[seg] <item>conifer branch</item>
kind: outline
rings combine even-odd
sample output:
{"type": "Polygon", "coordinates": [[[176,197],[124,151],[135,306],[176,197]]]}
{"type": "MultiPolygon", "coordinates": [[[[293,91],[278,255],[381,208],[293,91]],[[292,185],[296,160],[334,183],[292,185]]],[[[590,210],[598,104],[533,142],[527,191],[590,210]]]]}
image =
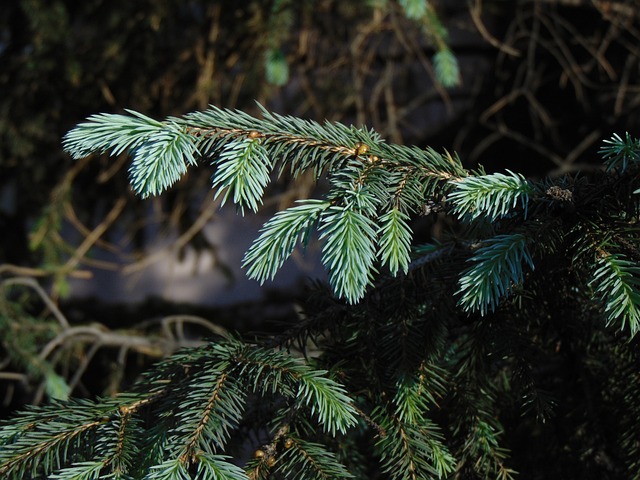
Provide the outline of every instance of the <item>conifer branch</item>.
{"type": "Polygon", "coordinates": [[[233,193],[233,201],[244,212],[245,206],[256,212],[260,203],[265,189],[270,180],[269,176],[271,166],[266,151],[258,138],[254,139],[249,138],[230,142],[225,145],[216,160],[217,169],[213,177],[213,188],[217,188],[216,197],[223,193],[221,206],[225,203],[230,194],[233,193]]]}
{"type": "Polygon", "coordinates": [[[407,212],[420,212],[428,201],[438,202],[451,186],[448,182],[468,176],[457,157],[427,149],[387,144],[373,131],[327,122],[323,124],[275,114],[262,109],[262,119],[255,118],[242,112],[212,108],[159,122],[134,112],[129,115],[94,115],[67,134],[63,143],[66,150],[76,158],[95,152],[130,153],[133,157],[130,174],[134,190],[144,196],[158,194],[177,181],[198,158],[210,158],[215,167],[212,185],[223,202],[231,198],[243,213],[245,208],[255,211],[259,208],[272,171],[288,169],[295,177],[310,169],[316,178],[326,174],[333,185],[327,200],[332,204],[310,201],[276,216],[266,224],[261,235],[245,256],[244,265],[249,267],[249,276],[260,281],[272,278],[292,252],[298,238],[304,246],[313,227],[317,223],[321,239],[325,241],[323,260],[336,294],[351,303],[361,300],[376,271],[376,262],[387,265],[394,275],[400,270],[406,271],[412,234],[407,223],[407,212]],[[284,242],[281,248],[275,248],[279,239],[284,242]]]}
{"type": "Polygon", "coordinates": [[[285,447],[285,451],[281,458],[281,463],[278,468],[278,471],[287,472],[290,478],[298,478],[308,480],[326,480],[348,478],[355,478],[352,474],[348,472],[345,466],[337,460],[336,455],[328,450],[321,444],[305,441],[299,438],[289,437],[285,447]]]}
{"type": "Polygon", "coordinates": [[[299,201],[297,206],[289,208],[277,213],[262,227],[260,236],[255,240],[243,258],[243,266],[247,268],[247,277],[259,280],[261,283],[268,279],[273,279],[276,273],[290,256],[298,242],[304,247],[308,241],[311,229],[318,220],[323,212],[331,205],[328,201],[309,199],[307,200],[299,201]]]}
{"type": "Polygon", "coordinates": [[[640,266],[629,260],[624,255],[617,253],[610,253],[600,250],[600,256],[596,261],[590,286],[594,287],[604,305],[604,311],[607,323],[619,322],[622,328],[628,328],[632,337],[640,330],[640,266]]]}
{"type": "Polygon", "coordinates": [[[388,435],[379,439],[376,445],[382,461],[382,469],[394,479],[404,479],[419,480],[425,478],[445,478],[454,470],[455,460],[441,440],[442,437],[437,426],[425,417],[423,424],[413,424],[400,421],[396,416],[386,416],[380,409],[376,415],[376,420],[381,422],[388,435]]]}
{"type": "Polygon", "coordinates": [[[461,295],[459,302],[465,311],[479,311],[483,315],[495,309],[502,297],[509,295],[515,285],[521,284],[524,278],[523,263],[534,269],[533,260],[526,246],[529,240],[524,234],[518,234],[500,235],[484,241],[470,261],[475,263],[462,273],[459,282],[460,287],[457,293],[461,295]]]}
{"type": "Polygon", "coordinates": [[[399,270],[406,274],[409,268],[411,249],[412,232],[408,224],[409,216],[398,208],[394,208],[379,218],[380,225],[378,233],[379,237],[379,249],[377,255],[380,258],[382,265],[387,265],[392,276],[395,276],[399,270]]]}
{"type": "Polygon", "coordinates": [[[333,206],[329,208],[323,217],[320,229],[320,239],[327,238],[322,251],[322,261],[329,272],[329,279],[337,296],[345,298],[351,303],[356,303],[363,295],[367,286],[371,285],[374,272],[376,229],[372,220],[364,213],[354,208],[333,206]]]}
{"type": "Polygon", "coordinates": [[[467,216],[472,221],[480,217],[484,217],[491,222],[505,216],[519,204],[526,216],[529,195],[533,190],[532,186],[520,175],[507,170],[509,175],[499,173],[479,176],[469,176],[453,182],[454,190],[449,194],[448,199],[453,205],[452,213],[456,214],[461,219],[467,216]]]}
{"type": "MultiPolygon", "coordinates": [[[[640,269],[637,265],[637,234],[638,201],[626,198],[633,189],[640,142],[615,136],[602,150],[608,167],[605,186],[593,187],[589,180],[531,181],[514,172],[487,174],[466,171],[457,156],[432,150],[389,144],[372,131],[334,123],[319,123],[262,111],[262,118],[213,107],[159,123],[139,114],[94,116],[65,136],[65,147],[75,158],[95,152],[129,153],[133,158],[131,177],[135,190],[145,196],[158,193],[177,181],[196,160],[208,160],[213,166],[212,186],[223,203],[231,200],[240,210],[258,211],[272,178],[286,172],[295,177],[309,171],[315,178],[326,177],[329,189],[324,198],[301,201],[268,220],[242,261],[250,277],[262,281],[273,278],[298,244],[305,246],[314,230],[323,244],[322,257],[333,293],[351,306],[319,294],[308,302],[316,309],[274,345],[292,345],[295,337],[306,356],[309,340],[319,347],[316,360],[295,358],[287,352],[232,339],[179,354],[155,367],[133,394],[86,403],[59,404],[61,410],[39,409],[0,430],[0,474],[45,474],[60,480],[75,478],[170,479],[266,479],[273,475],[319,479],[365,477],[359,450],[351,458],[334,454],[332,449],[375,444],[381,471],[392,479],[453,478],[512,478],[514,472],[506,465],[507,451],[500,446],[502,405],[497,399],[512,386],[497,387],[495,371],[514,373],[526,359],[506,347],[518,321],[549,351],[557,350],[532,314],[531,297],[546,295],[542,309],[569,308],[590,332],[585,337],[611,338],[592,321],[596,300],[603,304],[606,323],[619,322],[634,335],[640,327],[640,269]],[[464,229],[454,228],[456,240],[415,247],[412,219],[435,212],[447,214],[463,222],[464,229]],[[581,292],[569,280],[560,278],[561,300],[550,296],[541,274],[566,275],[565,269],[588,274],[591,291],[581,292]],[[258,434],[250,443],[262,445],[242,470],[227,455],[246,447],[246,430],[258,434]],[[532,293],[495,309],[520,284],[532,293]],[[334,368],[338,360],[342,384],[323,368],[334,368]],[[480,313],[480,317],[460,319],[460,310],[480,313]],[[533,266],[532,248],[541,271],[525,275],[533,266]],[[379,269],[391,273],[376,280],[379,269]],[[614,227],[620,234],[602,234],[614,227]]],[[[438,53],[434,62],[442,83],[457,76],[456,65],[445,44],[446,34],[428,1],[401,1],[403,10],[431,27],[438,53]]],[[[526,403],[535,384],[531,379],[519,405],[526,403]]],[[[624,449],[633,449],[632,437],[623,441],[624,449]]]]}
{"type": "Polygon", "coordinates": [[[477,417],[470,429],[470,433],[463,447],[463,455],[457,469],[459,471],[466,464],[464,460],[468,457],[472,470],[477,474],[482,475],[486,478],[495,478],[498,480],[514,480],[514,476],[517,472],[507,467],[504,462],[507,456],[507,450],[499,446],[498,437],[502,432],[497,430],[489,423],[477,417]]]}
{"type": "Polygon", "coordinates": [[[623,140],[617,133],[612,135],[611,139],[604,140],[604,144],[599,151],[605,161],[605,165],[608,171],[615,170],[622,172],[626,171],[630,166],[640,164],[640,139],[631,137],[627,131],[623,140]]]}

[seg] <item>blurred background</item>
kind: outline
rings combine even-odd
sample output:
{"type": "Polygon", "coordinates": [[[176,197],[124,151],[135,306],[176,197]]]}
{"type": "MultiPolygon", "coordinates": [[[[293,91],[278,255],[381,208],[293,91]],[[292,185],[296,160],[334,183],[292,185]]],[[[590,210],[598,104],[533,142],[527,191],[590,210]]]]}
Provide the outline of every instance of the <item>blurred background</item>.
{"type": "MultiPolygon", "coordinates": [[[[241,217],[231,208],[220,209],[210,189],[212,169],[205,162],[159,198],[137,199],[129,189],[127,156],[97,156],[74,162],[61,150],[61,139],[66,132],[89,115],[100,112],[120,113],[129,108],[159,119],[206,108],[209,104],[258,114],[257,102],[276,112],[320,121],[329,120],[375,128],[387,141],[456,151],[469,169],[482,165],[489,172],[507,168],[533,177],[565,175],[601,167],[597,149],[612,133],[639,132],[640,88],[640,19],[636,2],[588,0],[352,0],[250,0],[244,1],[186,0],[5,0],[0,11],[0,414],[5,415],[27,402],[38,403],[52,397],[111,394],[124,388],[150,363],[184,346],[196,345],[203,336],[224,335],[229,331],[275,331],[298,317],[297,302],[313,279],[323,279],[316,246],[294,256],[274,282],[261,286],[245,279],[239,263],[263,223],[276,211],[319,192],[310,179],[281,178],[271,186],[260,214],[241,217]]],[[[429,237],[434,227],[415,220],[416,233],[429,237]]]]}

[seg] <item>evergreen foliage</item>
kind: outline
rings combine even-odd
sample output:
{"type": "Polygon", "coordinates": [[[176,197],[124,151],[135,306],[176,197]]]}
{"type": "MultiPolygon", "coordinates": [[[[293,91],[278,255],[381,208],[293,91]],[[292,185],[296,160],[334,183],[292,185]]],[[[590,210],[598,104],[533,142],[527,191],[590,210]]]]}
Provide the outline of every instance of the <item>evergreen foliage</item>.
{"type": "MultiPolygon", "coordinates": [[[[301,321],[276,338],[228,339],[173,355],[144,376],[132,391],[108,399],[59,401],[24,412],[0,427],[0,475],[4,478],[153,479],[380,478],[401,479],[448,478],[515,479],[504,422],[516,411],[526,428],[540,428],[562,405],[561,385],[545,383],[547,369],[558,369],[557,355],[583,355],[584,368],[600,369],[607,362],[627,372],[639,361],[637,349],[629,348],[638,329],[640,257],[638,253],[638,140],[615,136],[603,147],[608,170],[586,177],[528,180],[514,172],[489,174],[465,169],[454,154],[387,143],[373,131],[334,123],[323,124],[263,111],[262,118],[213,107],[160,122],[138,115],[94,115],[66,135],[63,147],[77,159],[94,152],[128,153],[132,156],[131,179],[134,189],[143,196],[159,194],[177,181],[190,165],[210,162],[216,194],[244,209],[257,210],[271,181],[281,175],[299,176],[307,172],[329,184],[323,199],[306,199],[270,218],[244,258],[249,276],[263,282],[274,277],[298,243],[306,246],[314,230],[323,244],[322,254],[333,296],[319,287],[308,299],[301,321]],[[448,233],[419,246],[411,222],[419,215],[448,217],[448,233]],[[320,351],[313,358],[307,355],[312,344],[320,351]]],[[[638,415],[633,397],[639,388],[618,374],[606,378],[609,387],[596,400],[603,412],[611,404],[608,421],[626,431],[603,452],[616,466],[600,467],[609,479],[619,470],[632,479],[640,474],[633,452],[638,415]]],[[[595,443],[605,434],[584,420],[585,427],[595,443]]]]}

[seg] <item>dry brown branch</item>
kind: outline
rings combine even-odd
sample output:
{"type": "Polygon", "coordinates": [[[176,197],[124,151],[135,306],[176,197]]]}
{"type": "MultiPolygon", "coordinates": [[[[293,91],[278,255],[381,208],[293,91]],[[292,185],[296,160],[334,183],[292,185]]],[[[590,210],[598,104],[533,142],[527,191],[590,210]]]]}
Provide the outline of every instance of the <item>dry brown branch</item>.
{"type": "Polygon", "coordinates": [[[482,0],[475,0],[474,4],[470,1],[468,2],[468,6],[471,18],[478,31],[487,42],[505,54],[515,57],[521,56],[521,52],[507,44],[501,42],[489,33],[483,22],[481,17],[482,13],[482,0]]]}
{"type": "Polygon", "coordinates": [[[62,268],[62,272],[68,272],[73,271],[78,264],[88,251],[104,234],[107,230],[116,220],[120,215],[126,204],[126,198],[120,196],[116,201],[113,207],[98,226],[88,235],[77,249],[74,254],[66,263],[62,268]]]}
{"type": "MultiPolygon", "coordinates": [[[[69,202],[65,202],[64,207],[66,221],[67,220],[82,236],[87,237],[91,235],[91,230],[82,223],[76,214],[72,204],[69,202]]],[[[115,245],[106,241],[102,238],[96,239],[95,245],[107,251],[114,253],[120,253],[120,249],[115,245]]]]}
{"type": "MultiPolygon", "coordinates": [[[[4,263],[6,264],[0,264],[0,275],[7,274],[32,277],[49,277],[57,274],[59,269],[48,269],[27,267],[4,263]]],[[[64,274],[72,278],[85,279],[89,279],[93,276],[92,272],[84,270],[75,270],[64,274]]]]}

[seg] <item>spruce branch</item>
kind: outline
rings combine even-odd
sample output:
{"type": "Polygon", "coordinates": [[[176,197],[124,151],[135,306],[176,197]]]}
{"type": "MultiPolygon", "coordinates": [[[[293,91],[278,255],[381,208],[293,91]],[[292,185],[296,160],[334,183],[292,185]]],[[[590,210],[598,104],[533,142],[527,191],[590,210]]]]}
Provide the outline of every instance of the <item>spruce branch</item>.
{"type": "Polygon", "coordinates": [[[192,384],[188,398],[184,399],[176,415],[177,421],[175,428],[169,430],[167,434],[171,439],[171,443],[177,447],[171,454],[177,456],[182,463],[188,464],[195,459],[196,453],[200,450],[211,449],[215,451],[223,451],[231,432],[240,422],[244,410],[245,396],[226,368],[227,364],[219,364],[209,365],[204,375],[198,375],[192,384]]]}
{"type": "Polygon", "coordinates": [[[145,198],[151,195],[158,195],[176,182],[186,173],[188,165],[196,165],[197,148],[193,137],[187,134],[180,126],[173,122],[168,122],[163,129],[148,136],[133,151],[133,160],[129,170],[131,183],[135,192],[145,198]]]}
{"type": "Polygon", "coordinates": [[[395,416],[386,414],[380,407],[375,413],[375,418],[383,427],[387,433],[386,437],[381,437],[375,445],[382,461],[382,470],[390,475],[392,479],[402,479],[419,480],[425,478],[445,478],[454,470],[455,460],[442,441],[442,437],[437,426],[425,417],[422,424],[413,424],[401,421],[395,416]]]}
{"type": "Polygon", "coordinates": [[[529,195],[533,190],[532,185],[521,175],[508,171],[508,175],[498,173],[479,176],[469,176],[452,182],[455,189],[447,196],[453,207],[452,212],[461,219],[467,216],[472,221],[480,217],[485,217],[491,222],[505,216],[519,204],[523,210],[526,218],[529,195]]]}
{"type": "Polygon", "coordinates": [[[494,478],[498,480],[514,480],[514,476],[517,472],[507,467],[504,463],[509,451],[499,446],[498,437],[503,433],[489,423],[480,418],[476,418],[473,424],[470,428],[469,435],[466,440],[463,449],[462,457],[457,469],[458,471],[465,466],[467,460],[471,465],[471,467],[474,472],[487,478],[494,478]]]}
{"type": "Polygon", "coordinates": [[[611,139],[605,139],[603,142],[604,144],[599,151],[605,161],[605,165],[608,171],[615,170],[622,172],[626,171],[629,166],[640,164],[640,139],[631,137],[627,131],[623,140],[617,133],[612,135],[611,139]]]}
{"type": "Polygon", "coordinates": [[[29,474],[33,475],[42,470],[48,473],[59,466],[61,451],[66,451],[72,448],[83,450],[83,445],[90,445],[93,436],[98,427],[110,419],[92,408],[93,404],[89,402],[74,401],[65,405],[55,403],[44,409],[33,409],[23,414],[10,424],[4,423],[1,430],[3,434],[0,440],[0,477],[9,478],[24,478],[29,474]],[[67,414],[61,415],[61,410],[67,414]]]}
{"type": "Polygon", "coordinates": [[[440,368],[434,365],[427,365],[424,361],[420,368],[420,372],[418,376],[410,375],[402,377],[397,383],[397,390],[393,400],[395,407],[395,413],[400,421],[412,424],[420,425],[425,422],[426,415],[432,407],[437,405],[437,399],[443,397],[445,393],[445,372],[440,368]]]}
{"type": "Polygon", "coordinates": [[[396,276],[400,269],[406,274],[409,268],[411,248],[412,232],[408,224],[409,216],[398,208],[394,208],[379,218],[380,227],[378,231],[379,239],[379,249],[377,255],[383,265],[387,265],[392,276],[396,276]]]}
{"type": "Polygon", "coordinates": [[[89,116],[86,122],[81,123],[65,135],[63,139],[63,148],[75,159],[80,159],[95,153],[104,153],[111,150],[111,154],[115,156],[128,151],[133,151],[147,139],[150,135],[162,132],[165,127],[164,123],[150,118],[140,113],[130,110],[125,110],[131,115],[111,114],[97,114],[89,116]]]}
{"type": "Polygon", "coordinates": [[[135,192],[145,197],[161,193],[184,175],[188,165],[195,165],[197,152],[194,138],[172,119],[160,122],[128,109],[130,116],[115,114],[103,114],[93,115],[65,135],[63,142],[64,149],[76,159],[82,158],[95,152],[102,153],[110,151],[113,156],[126,152],[134,156],[130,170],[131,182],[135,192]]]}
{"type": "Polygon", "coordinates": [[[346,298],[349,303],[355,303],[363,297],[367,287],[372,284],[376,254],[375,242],[376,238],[376,226],[370,218],[356,209],[345,207],[334,206],[328,208],[321,221],[320,230],[320,239],[326,239],[322,252],[322,261],[329,273],[329,280],[335,292],[338,297],[346,298]]]}
{"type": "Polygon", "coordinates": [[[239,374],[252,386],[254,391],[269,393],[277,392],[294,399],[301,404],[309,407],[325,430],[333,436],[338,432],[344,433],[356,423],[356,411],[352,400],[348,395],[344,387],[326,376],[327,372],[323,370],[315,370],[299,360],[277,350],[261,348],[244,348],[231,358],[240,368],[239,374]]]}
{"type": "Polygon", "coordinates": [[[307,244],[312,227],[316,224],[322,213],[330,206],[330,202],[312,199],[297,201],[297,206],[278,212],[262,227],[260,236],[255,240],[243,258],[243,267],[247,268],[247,274],[249,278],[256,279],[262,282],[273,279],[276,273],[290,256],[298,242],[304,247],[307,244]]]}
{"type": "Polygon", "coordinates": [[[640,268],[636,263],[629,260],[621,253],[610,253],[600,250],[601,252],[594,266],[593,277],[589,285],[595,289],[604,305],[604,311],[608,325],[619,321],[622,329],[628,328],[632,337],[640,330],[640,268]]]}
{"type": "Polygon", "coordinates": [[[268,155],[259,138],[252,138],[235,140],[226,144],[215,161],[216,171],[213,177],[213,188],[217,188],[216,197],[222,194],[222,206],[232,192],[233,202],[238,206],[243,214],[245,206],[256,212],[262,200],[263,193],[270,180],[269,176],[271,167],[268,155]]]}
{"type": "Polygon", "coordinates": [[[481,315],[494,310],[502,297],[509,295],[515,285],[521,284],[524,277],[523,264],[527,264],[532,270],[534,266],[533,261],[527,247],[529,241],[523,233],[499,235],[484,241],[476,253],[470,260],[474,265],[465,270],[460,277],[458,293],[460,297],[459,304],[467,311],[480,311],[481,315]]]}
{"type": "Polygon", "coordinates": [[[231,199],[244,214],[244,207],[256,212],[259,207],[273,170],[289,169],[294,177],[311,169],[316,179],[325,174],[333,186],[325,201],[308,201],[274,217],[266,223],[260,236],[247,253],[243,261],[250,277],[262,281],[271,279],[289,256],[299,239],[304,246],[312,229],[316,224],[324,244],[322,258],[335,294],[353,304],[363,297],[376,271],[376,262],[388,266],[392,274],[407,270],[412,233],[408,227],[408,213],[422,211],[427,202],[439,202],[451,186],[448,182],[468,176],[457,157],[427,149],[387,144],[373,131],[335,123],[319,123],[269,112],[262,108],[262,118],[255,118],[245,113],[212,107],[207,110],[159,122],[131,111],[129,115],[94,115],[67,134],[64,141],[65,149],[77,158],[95,151],[129,152],[133,157],[130,173],[134,190],[144,196],[158,194],[178,180],[198,158],[210,158],[215,167],[212,184],[222,202],[231,199]]]}
{"type": "MultiPolygon", "coordinates": [[[[100,461],[92,461],[90,462],[78,462],[69,467],[60,470],[54,474],[50,475],[47,479],[54,480],[97,480],[104,477],[101,475],[104,468],[104,463],[100,461]]],[[[116,480],[123,480],[127,477],[117,476],[112,476],[116,480]]]]}
{"type": "Polygon", "coordinates": [[[310,480],[324,480],[350,478],[355,478],[346,468],[343,464],[339,462],[334,453],[330,451],[322,444],[306,441],[290,435],[285,443],[285,451],[279,460],[278,471],[286,474],[290,478],[310,480]]]}

